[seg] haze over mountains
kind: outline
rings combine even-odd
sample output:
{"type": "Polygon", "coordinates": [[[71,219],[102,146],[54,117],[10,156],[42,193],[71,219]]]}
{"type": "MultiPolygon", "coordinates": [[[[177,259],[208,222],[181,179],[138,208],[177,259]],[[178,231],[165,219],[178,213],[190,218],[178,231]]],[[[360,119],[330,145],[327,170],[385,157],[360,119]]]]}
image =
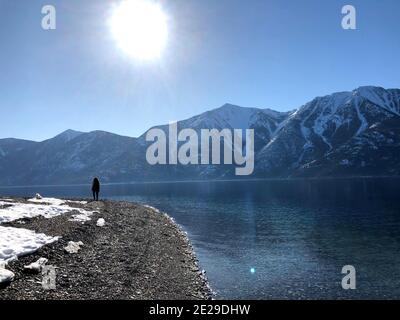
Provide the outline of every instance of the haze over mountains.
{"type": "MultiPolygon", "coordinates": [[[[400,90],[375,87],[361,87],[353,91],[337,93],[328,96],[316,98],[293,112],[279,112],[268,109],[245,108],[228,104],[178,123],[178,129],[189,128],[199,131],[203,129],[255,129],[255,173],[247,178],[333,177],[354,176],[400,176],[400,90]]],[[[53,138],[42,142],[37,142],[15,139],[0,139],[0,185],[26,185],[87,183],[95,176],[99,176],[103,182],[119,182],[212,179],[226,179],[237,178],[234,174],[235,165],[197,165],[193,166],[173,165],[163,165],[151,166],[146,162],[146,150],[149,143],[145,141],[145,134],[138,138],[132,138],[101,131],[97,131],[86,133],[69,130],[53,138]]],[[[158,127],[168,132],[168,125],[158,127]]]]}

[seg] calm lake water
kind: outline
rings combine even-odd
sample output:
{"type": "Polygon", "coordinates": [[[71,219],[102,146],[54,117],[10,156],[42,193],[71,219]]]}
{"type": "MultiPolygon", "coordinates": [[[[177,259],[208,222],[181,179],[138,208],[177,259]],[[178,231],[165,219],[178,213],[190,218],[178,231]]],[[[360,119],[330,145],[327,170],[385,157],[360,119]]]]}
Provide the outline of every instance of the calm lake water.
{"type": "MultiPolygon", "coordinates": [[[[111,199],[133,201],[154,206],[168,213],[187,231],[202,266],[206,271],[212,287],[217,292],[217,298],[242,299],[307,299],[350,298],[355,299],[372,298],[383,299],[400,297],[400,179],[353,179],[351,180],[217,182],[164,183],[156,184],[116,185],[103,186],[101,197],[111,199]],[[344,291],[341,286],[342,268],[346,265],[354,265],[357,271],[357,290],[344,291]]],[[[31,196],[38,192],[45,196],[74,197],[90,197],[90,186],[0,188],[0,195],[31,196]]]]}

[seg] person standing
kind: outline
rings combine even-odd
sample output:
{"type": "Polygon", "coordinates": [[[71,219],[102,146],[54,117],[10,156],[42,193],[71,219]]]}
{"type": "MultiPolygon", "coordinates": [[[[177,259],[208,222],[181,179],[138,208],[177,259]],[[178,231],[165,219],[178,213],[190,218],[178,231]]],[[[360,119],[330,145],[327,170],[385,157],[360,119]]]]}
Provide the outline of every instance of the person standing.
{"type": "Polygon", "coordinates": [[[96,177],[93,179],[92,186],[93,200],[96,201],[98,201],[100,189],[100,182],[98,178],[96,177]]]}

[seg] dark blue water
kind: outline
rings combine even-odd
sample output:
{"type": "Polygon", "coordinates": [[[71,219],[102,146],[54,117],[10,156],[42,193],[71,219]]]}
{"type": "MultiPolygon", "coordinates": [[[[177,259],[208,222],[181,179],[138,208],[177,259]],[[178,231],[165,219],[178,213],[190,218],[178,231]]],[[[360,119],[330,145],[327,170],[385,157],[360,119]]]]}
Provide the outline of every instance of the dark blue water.
{"type": "MultiPolygon", "coordinates": [[[[134,201],[156,207],[170,214],[187,231],[202,266],[206,271],[212,287],[217,293],[217,298],[252,299],[306,299],[351,298],[355,299],[372,298],[379,299],[400,298],[400,179],[354,179],[349,180],[223,182],[144,184],[103,186],[102,193],[103,198],[134,201]],[[341,286],[342,275],[341,270],[344,265],[354,265],[357,271],[357,290],[344,291],[341,286]]],[[[31,196],[38,192],[45,196],[90,197],[90,186],[69,186],[65,187],[46,187],[0,188],[0,195],[31,196]]]]}

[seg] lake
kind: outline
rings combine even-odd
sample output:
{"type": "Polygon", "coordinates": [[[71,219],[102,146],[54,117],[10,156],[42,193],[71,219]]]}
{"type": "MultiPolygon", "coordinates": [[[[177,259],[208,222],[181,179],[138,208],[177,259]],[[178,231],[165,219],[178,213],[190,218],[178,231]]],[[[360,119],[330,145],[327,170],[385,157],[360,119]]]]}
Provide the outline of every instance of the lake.
{"type": "MultiPolygon", "coordinates": [[[[359,299],[372,298],[377,299],[400,298],[400,179],[359,179],[268,181],[159,183],[120,185],[103,185],[101,198],[132,201],[156,207],[172,216],[188,234],[203,268],[206,272],[217,299],[359,299]],[[353,265],[357,271],[357,290],[342,290],[342,268],[346,265],[353,265]]],[[[45,196],[70,197],[90,197],[90,186],[58,186],[45,187],[0,188],[0,195],[33,196],[37,192],[45,196]]]]}

